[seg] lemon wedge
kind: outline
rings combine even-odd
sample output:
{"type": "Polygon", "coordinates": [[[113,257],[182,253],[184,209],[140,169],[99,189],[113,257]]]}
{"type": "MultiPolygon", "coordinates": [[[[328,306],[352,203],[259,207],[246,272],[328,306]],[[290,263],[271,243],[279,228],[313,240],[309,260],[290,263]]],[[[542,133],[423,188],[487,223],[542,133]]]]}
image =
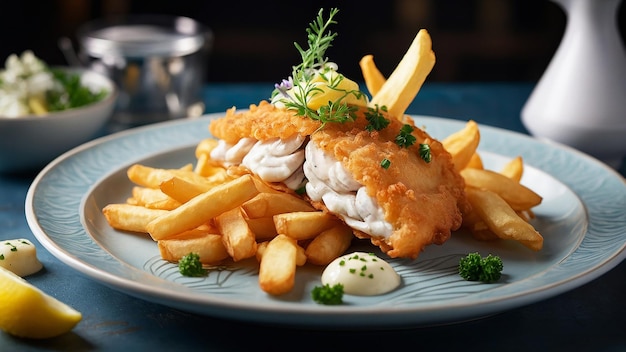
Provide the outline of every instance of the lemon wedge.
{"type": "Polygon", "coordinates": [[[28,100],[28,105],[35,115],[42,116],[48,113],[48,109],[46,108],[46,104],[44,99],[39,97],[29,97],[28,100]]]}
{"type": "Polygon", "coordinates": [[[19,276],[4,268],[0,267],[0,328],[10,334],[25,338],[42,339],[57,336],[72,330],[82,318],[82,314],[71,307],[35,287],[19,276]]]}

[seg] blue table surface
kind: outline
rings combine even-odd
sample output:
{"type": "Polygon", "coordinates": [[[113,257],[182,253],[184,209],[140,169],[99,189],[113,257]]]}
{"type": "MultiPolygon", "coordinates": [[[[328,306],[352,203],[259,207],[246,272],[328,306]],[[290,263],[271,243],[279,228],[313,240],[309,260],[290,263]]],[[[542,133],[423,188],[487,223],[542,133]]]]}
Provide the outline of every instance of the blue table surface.
{"type": "MultiPolygon", "coordinates": [[[[38,245],[38,256],[46,269],[26,278],[29,282],[82,312],[84,318],[70,333],[48,340],[29,340],[16,338],[0,331],[0,351],[42,351],[177,350],[205,350],[210,351],[255,349],[260,350],[352,350],[363,347],[373,350],[425,349],[459,350],[552,351],[568,349],[602,351],[626,351],[626,263],[622,262],[603,276],[575,289],[546,300],[472,321],[439,326],[367,331],[331,331],[278,327],[226,320],[192,314],[128,296],[83,276],[58,260],[39,245],[28,227],[24,213],[25,195],[36,174],[19,175],[0,175],[0,239],[27,238],[38,245]]],[[[427,115],[465,120],[473,119],[480,123],[526,133],[520,119],[520,110],[534,87],[531,83],[431,83],[424,86],[407,112],[411,114],[427,115]]],[[[207,112],[222,112],[233,105],[242,108],[268,97],[273,84],[232,84],[210,83],[203,92],[207,112]]]]}

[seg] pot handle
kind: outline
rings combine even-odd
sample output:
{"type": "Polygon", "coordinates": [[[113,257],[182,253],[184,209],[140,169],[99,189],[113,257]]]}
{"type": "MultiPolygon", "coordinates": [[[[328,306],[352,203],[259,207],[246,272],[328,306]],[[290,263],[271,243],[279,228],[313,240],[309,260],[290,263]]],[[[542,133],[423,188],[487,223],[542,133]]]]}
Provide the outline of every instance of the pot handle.
{"type": "Polygon", "coordinates": [[[69,65],[75,67],[83,67],[86,66],[82,63],[74,49],[71,39],[67,37],[63,36],[59,38],[57,43],[59,48],[69,65]]]}

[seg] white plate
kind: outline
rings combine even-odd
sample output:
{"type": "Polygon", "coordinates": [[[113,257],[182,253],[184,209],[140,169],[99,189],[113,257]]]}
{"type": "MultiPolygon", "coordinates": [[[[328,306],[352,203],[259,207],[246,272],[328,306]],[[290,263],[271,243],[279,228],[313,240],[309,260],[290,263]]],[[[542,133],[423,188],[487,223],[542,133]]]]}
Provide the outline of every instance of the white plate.
{"type": "MultiPolygon", "coordinates": [[[[387,295],[371,297],[344,296],[345,305],[325,306],[313,303],[309,292],[318,284],[322,267],[298,267],[296,287],[291,293],[280,297],[270,297],[258,288],[255,261],[226,265],[215,269],[205,278],[187,278],[180,275],[176,266],[160,259],[156,244],[147,236],[120,232],[110,229],[100,211],[108,203],[126,201],[132,186],[125,173],[129,165],[137,163],[158,167],[178,167],[195,161],[194,149],[197,142],[210,136],[207,128],[209,120],[223,114],[212,114],[199,119],[168,122],[126,131],[85,144],[63,155],[46,167],[37,177],[28,191],[26,202],[26,215],[30,227],[43,246],[63,262],[94,280],[136,297],[200,314],[257,322],[322,327],[369,327],[374,328],[439,324],[473,319],[525,305],[557,295],[591,281],[617,265],[626,255],[626,185],[620,175],[596,160],[565,147],[543,143],[524,135],[482,125],[480,151],[487,168],[498,170],[505,162],[518,155],[523,156],[526,166],[523,183],[535,190],[545,199],[535,210],[537,217],[532,223],[545,237],[544,249],[535,253],[514,242],[477,242],[464,232],[453,233],[453,238],[441,246],[430,246],[415,260],[389,260],[403,277],[403,286],[387,295]],[[497,284],[487,284],[465,281],[456,273],[459,258],[472,251],[500,255],[504,263],[503,277],[497,284]]],[[[416,115],[416,122],[435,137],[442,138],[464,127],[464,122],[416,115]]],[[[367,243],[362,250],[375,251],[367,243]]]]}

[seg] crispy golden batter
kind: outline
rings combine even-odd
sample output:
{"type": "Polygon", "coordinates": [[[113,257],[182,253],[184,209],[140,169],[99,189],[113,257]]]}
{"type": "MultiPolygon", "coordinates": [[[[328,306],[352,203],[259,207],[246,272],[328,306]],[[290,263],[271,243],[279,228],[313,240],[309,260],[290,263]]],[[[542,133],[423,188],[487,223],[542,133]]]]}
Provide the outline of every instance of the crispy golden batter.
{"type": "MultiPolygon", "coordinates": [[[[394,230],[390,239],[371,238],[372,242],[392,257],[405,257],[416,258],[425,246],[431,244],[443,244],[450,236],[452,231],[460,227],[462,220],[462,210],[468,206],[465,197],[463,179],[455,170],[449,153],[445,150],[440,142],[432,138],[421,129],[415,128],[413,134],[417,139],[416,143],[408,148],[401,148],[393,141],[403,124],[392,116],[390,125],[381,132],[372,132],[364,131],[368,121],[360,114],[356,122],[343,124],[328,124],[322,129],[311,136],[311,140],[327,153],[331,154],[347,168],[358,182],[366,186],[370,196],[374,197],[385,212],[386,220],[392,224],[394,230]],[[432,161],[427,164],[419,155],[419,143],[429,144],[431,149],[432,161]],[[381,161],[386,158],[392,162],[387,170],[381,167],[381,161]]],[[[370,236],[359,232],[358,237],[365,238],[370,236]]]]}
{"type": "MultiPolygon", "coordinates": [[[[368,123],[364,115],[364,109],[360,110],[356,121],[344,123],[328,123],[321,130],[319,122],[296,115],[291,111],[276,108],[264,100],[257,105],[251,105],[250,110],[238,113],[233,108],[222,118],[211,122],[210,130],[213,135],[233,144],[243,137],[250,137],[265,140],[277,137],[285,139],[295,134],[307,135],[324,151],[339,160],[358,182],[367,187],[368,194],[376,199],[385,212],[386,220],[393,225],[393,234],[388,238],[375,238],[363,233],[354,233],[357,237],[368,238],[390,256],[416,258],[426,245],[433,244],[442,244],[450,237],[451,232],[459,228],[462,221],[462,211],[468,207],[464,192],[464,180],[454,168],[451,157],[439,141],[432,138],[424,131],[416,127],[413,134],[418,140],[410,148],[401,148],[393,141],[404,123],[388,115],[391,124],[380,132],[368,132],[365,128],[368,123]],[[433,161],[426,163],[419,155],[419,143],[429,144],[433,161]],[[392,162],[387,170],[380,166],[384,158],[392,162]]],[[[319,209],[327,210],[323,204],[312,202],[319,209]]],[[[412,120],[406,116],[408,122],[412,124],[412,120]]]]}
{"type": "Polygon", "coordinates": [[[216,137],[229,143],[234,144],[242,138],[247,138],[251,137],[260,140],[266,140],[278,137],[282,139],[287,139],[297,133],[304,136],[308,136],[320,127],[320,123],[311,119],[295,115],[295,112],[278,108],[266,101],[262,101],[257,105],[251,104],[249,110],[241,112],[237,112],[235,108],[228,109],[224,117],[210,122],[209,131],[216,137]]]}

